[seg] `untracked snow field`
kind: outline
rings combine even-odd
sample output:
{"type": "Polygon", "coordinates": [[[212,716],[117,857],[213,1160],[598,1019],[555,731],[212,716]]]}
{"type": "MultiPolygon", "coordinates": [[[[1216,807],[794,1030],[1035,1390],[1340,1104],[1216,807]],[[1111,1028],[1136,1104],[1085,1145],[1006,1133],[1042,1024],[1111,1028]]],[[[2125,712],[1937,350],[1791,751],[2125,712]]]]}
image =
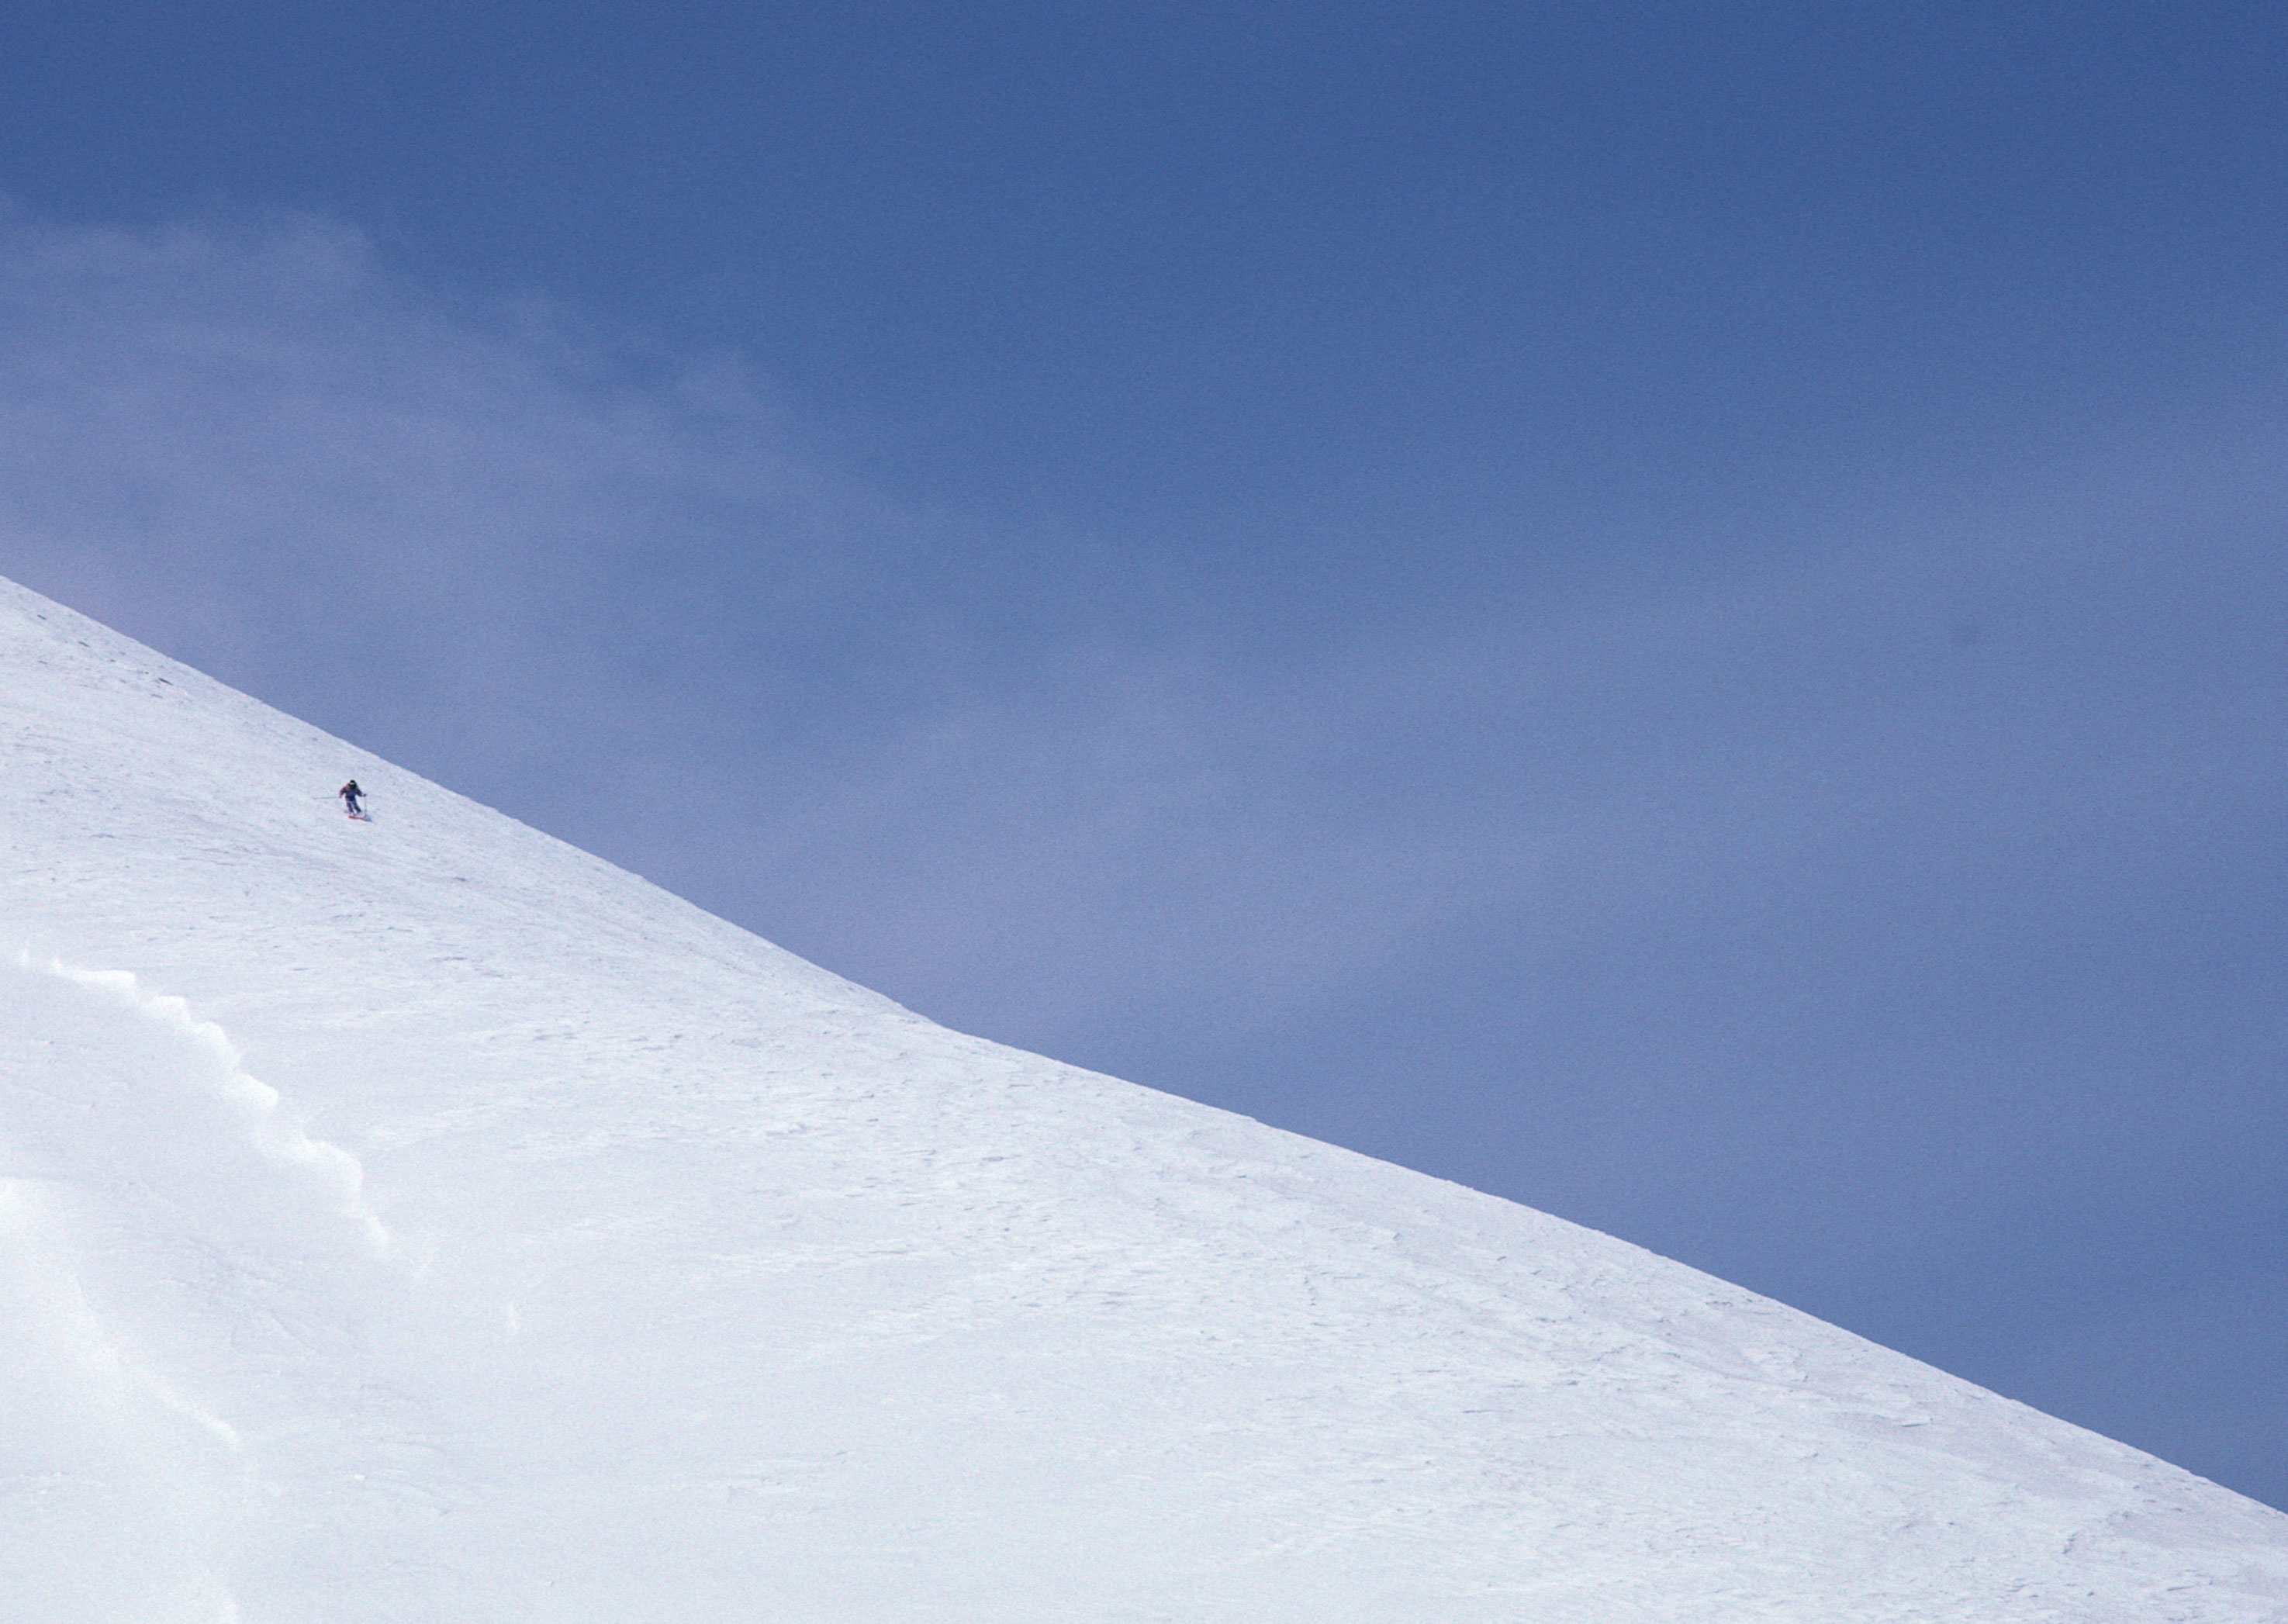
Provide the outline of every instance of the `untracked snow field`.
{"type": "Polygon", "coordinates": [[[0,1617],[19,1624],[475,1624],[739,1620],[1556,1620],[2275,1621],[2288,1618],[2288,1516],[1643,1250],[1521,1207],[1178,1099],[944,1030],[571,848],[319,733],[19,588],[0,587],[0,1617]],[[355,774],[375,821],[349,821],[329,792],[355,774]]]}

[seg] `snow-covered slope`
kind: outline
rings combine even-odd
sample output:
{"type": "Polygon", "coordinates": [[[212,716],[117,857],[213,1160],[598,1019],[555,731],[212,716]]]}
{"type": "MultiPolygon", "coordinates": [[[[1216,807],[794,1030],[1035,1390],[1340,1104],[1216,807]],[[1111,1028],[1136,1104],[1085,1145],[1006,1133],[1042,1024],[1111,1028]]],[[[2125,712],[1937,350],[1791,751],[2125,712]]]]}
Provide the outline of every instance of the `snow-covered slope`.
{"type": "Polygon", "coordinates": [[[801,1620],[2277,1620],[2288,1615],[2288,1517],[1608,1236],[1232,1116],[943,1030],[572,849],[331,740],[16,587],[0,589],[0,1615],[15,1621],[801,1620]],[[375,822],[350,823],[326,796],[353,773],[371,791],[375,822]]]}

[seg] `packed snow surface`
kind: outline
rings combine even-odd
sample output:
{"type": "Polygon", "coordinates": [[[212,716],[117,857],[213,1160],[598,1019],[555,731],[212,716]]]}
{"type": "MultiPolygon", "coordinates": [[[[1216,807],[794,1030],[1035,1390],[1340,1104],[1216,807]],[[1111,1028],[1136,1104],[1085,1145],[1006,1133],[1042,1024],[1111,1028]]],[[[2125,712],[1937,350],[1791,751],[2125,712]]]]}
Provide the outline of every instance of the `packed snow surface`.
{"type": "Polygon", "coordinates": [[[1537,1212],[1172,1097],[944,1030],[569,847],[325,736],[20,589],[0,583],[0,1608],[7,1620],[278,1624],[881,1620],[2233,1620],[2288,1618],[2288,1517],[1683,1266],[1537,1212]],[[329,794],[355,774],[376,820],[351,822],[329,794]]]}

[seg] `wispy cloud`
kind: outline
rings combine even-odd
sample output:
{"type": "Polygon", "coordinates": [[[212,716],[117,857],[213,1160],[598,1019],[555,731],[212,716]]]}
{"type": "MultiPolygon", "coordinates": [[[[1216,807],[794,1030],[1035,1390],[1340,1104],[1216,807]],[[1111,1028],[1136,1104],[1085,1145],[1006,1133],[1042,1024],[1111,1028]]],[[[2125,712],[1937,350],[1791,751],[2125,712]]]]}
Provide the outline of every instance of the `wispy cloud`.
{"type": "MultiPolygon", "coordinates": [[[[879,522],[787,448],[764,392],[722,357],[684,362],[604,342],[544,303],[459,306],[386,273],[355,233],[310,219],[258,228],[125,233],[9,226],[0,239],[0,299],[6,310],[0,440],[9,551],[26,573],[258,691],[314,692],[331,716],[401,732],[412,708],[441,712],[453,733],[504,743],[594,705],[663,630],[655,606],[696,556],[730,548],[797,613],[838,590],[851,566],[839,542],[879,522]]],[[[699,603],[693,630],[721,623],[722,604],[699,603]]]]}

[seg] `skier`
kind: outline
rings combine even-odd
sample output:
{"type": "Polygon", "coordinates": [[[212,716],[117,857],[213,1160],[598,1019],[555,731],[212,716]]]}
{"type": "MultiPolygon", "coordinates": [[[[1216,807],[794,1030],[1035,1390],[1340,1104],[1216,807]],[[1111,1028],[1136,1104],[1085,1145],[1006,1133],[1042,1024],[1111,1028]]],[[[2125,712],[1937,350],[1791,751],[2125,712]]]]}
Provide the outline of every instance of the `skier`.
{"type": "Polygon", "coordinates": [[[349,818],[361,820],[363,816],[360,804],[360,798],[362,793],[355,780],[352,779],[337,792],[338,797],[344,801],[349,818]]]}

